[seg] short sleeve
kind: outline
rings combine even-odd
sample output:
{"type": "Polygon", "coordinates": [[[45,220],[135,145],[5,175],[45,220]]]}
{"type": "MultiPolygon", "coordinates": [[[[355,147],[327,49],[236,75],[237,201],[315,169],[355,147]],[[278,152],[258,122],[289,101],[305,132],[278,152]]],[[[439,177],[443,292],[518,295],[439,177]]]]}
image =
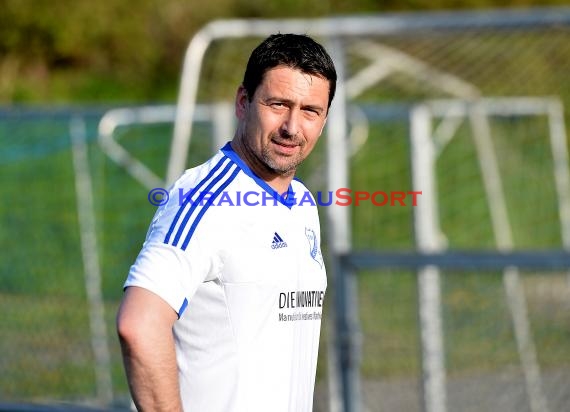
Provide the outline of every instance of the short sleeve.
{"type": "Polygon", "coordinates": [[[158,209],[151,224],[143,247],[130,270],[124,287],[136,286],[144,288],[158,295],[164,300],[181,316],[187,304],[203,281],[214,279],[219,271],[220,264],[215,245],[207,232],[199,230],[186,249],[167,243],[168,234],[177,218],[180,208],[179,201],[175,196],[178,190],[176,184],[171,191],[171,201],[158,209]]]}

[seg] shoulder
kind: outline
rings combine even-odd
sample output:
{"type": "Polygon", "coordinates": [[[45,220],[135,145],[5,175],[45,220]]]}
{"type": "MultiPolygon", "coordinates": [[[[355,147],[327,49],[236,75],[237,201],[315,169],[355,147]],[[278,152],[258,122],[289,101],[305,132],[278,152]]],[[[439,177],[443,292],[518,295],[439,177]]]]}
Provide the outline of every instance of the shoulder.
{"type": "Polygon", "coordinates": [[[189,188],[214,186],[215,184],[228,178],[239,171],[239,166],[230,158],[220,151],[219,151],[205,163],[190,169],[186,170],[184,174],[174,183],[173,188],[189,188]]]}
{"type": "Polygon", "coordinates": [[[297,198],[301,197],[306,194],[305,193],[311,196],[312,197],[313,196],[309,189],[306,186],[302,180],[301,180],[297,177],[296,177],[292,180],[291,184],[291,188],[295,194],[297,198]]]}
{"type": "Polygon", "coordinates": [[[316,206],[316,202],[314,196],[301,180],[295,177],[291,183],[291,188],[293,192],[295,197],[295,201],[298,206],[316,206]]]}
{"type": "Polygon", "coordinates": [[[203,164],[187,170],[170,188],[168,201],[157,210],[149,231],[149,236],[154,240],[180,247],[184,250],[199,224],[204,218],[212,203],[235,179],[241,169],[233,160],[226,156],[223,152],[219,151],[211,158],[203,164]]]}

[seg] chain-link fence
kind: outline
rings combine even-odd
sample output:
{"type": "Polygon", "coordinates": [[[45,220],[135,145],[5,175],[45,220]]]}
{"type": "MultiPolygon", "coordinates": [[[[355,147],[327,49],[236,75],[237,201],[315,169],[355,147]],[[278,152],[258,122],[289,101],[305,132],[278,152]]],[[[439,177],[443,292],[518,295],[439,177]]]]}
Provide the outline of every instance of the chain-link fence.
{"type": "MultiPolygon", "coordinates": [[[[435,24],[418,28],[411,19],[409,27],[386,35],[347,40],[348,93],[357,103],[368,130],[367,139],[354,140],[358,147],[350,161],[350,181],[355,190],[384,191],[425,190],[419,201],[434,204],[426,219],[412,206],[379,207],[368,201],[352,210],[354,250],[437,252],[456,251],[568,250],[568,171],[567,138],[570,98],[570,22],[542,24],[538,19],[515,23],[502,14],[486,13],[475,21],[469,16],[450,15],[435,24]],[[427,224],[430,239],[417,233],[427,224]],[[429,167],[417,165],[420,158],[427,159],[429,167]]],[[[418,278],[405,264],[401,270],[362,270],[357,273],[362,350],[361,370],[363,401],[368,410],[402,410],[499,411],[562,411],[567,408],[570,392],[567,382],[570,371],[567,326],[570,316],[570,279],[565,271],[529,269],[509,270],[473,268],[470,262],[461,269],[443,269],[418,278]],[[434,348],[443,350],[442,371],[433,365],[434,348]],[[437,341],[440,326],[442,342],[437,341]]]]}

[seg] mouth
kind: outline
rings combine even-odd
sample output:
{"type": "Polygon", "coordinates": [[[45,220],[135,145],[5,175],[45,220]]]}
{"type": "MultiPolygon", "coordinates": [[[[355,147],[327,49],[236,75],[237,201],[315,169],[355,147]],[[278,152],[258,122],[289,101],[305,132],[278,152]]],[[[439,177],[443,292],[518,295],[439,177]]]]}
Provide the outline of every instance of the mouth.
{"type": "Polygon", "coordinates": [[[273,139],[271,141],[274,145],[276,147],[277,151],[283,154],[289,155],[294,153],[300,145],[296,143],[286,142],[280,141],[273,139]]]}

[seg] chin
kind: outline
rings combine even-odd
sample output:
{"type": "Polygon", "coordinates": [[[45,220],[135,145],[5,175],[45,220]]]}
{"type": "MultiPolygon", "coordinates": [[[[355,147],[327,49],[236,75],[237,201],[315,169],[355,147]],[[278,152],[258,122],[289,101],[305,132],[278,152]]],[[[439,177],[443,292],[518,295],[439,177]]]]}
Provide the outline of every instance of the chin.
{"type": "Polygon", "coordinates": [[[298,164],[296,163],[290,163],[284,164],[280,162],[272,160],[273,159],[265,162],[266,167],[276,174],[283,176],[288,176],[295,173],[296,168],[298,164]]]}
{"type": "Polygon", "coordinates": [[[287,177],[289,176],[293,176],[295,174],[296,170],[296,168],[292,169],[291,169],[284,171],[281,172],[281,176],[287,177]]]}

